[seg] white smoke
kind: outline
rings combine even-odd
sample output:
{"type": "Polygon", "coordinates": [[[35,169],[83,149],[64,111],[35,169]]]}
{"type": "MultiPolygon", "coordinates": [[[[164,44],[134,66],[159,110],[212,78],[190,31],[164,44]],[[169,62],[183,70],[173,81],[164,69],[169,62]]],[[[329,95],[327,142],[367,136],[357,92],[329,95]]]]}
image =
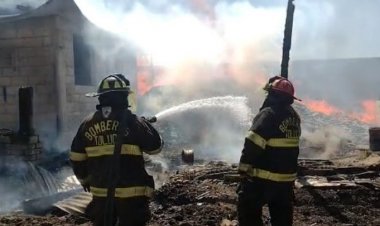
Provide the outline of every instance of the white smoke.
{"type": "Polygon", "coordinates": [[[334,126],[325,126],[327,127],[319,128],[312,132],[308,130],[304,130],[302,135],[303,141],[304,139],[303,145],[305,148],[301,153],[301,157],[311,157],[316,158],[329,159],[340,155],[343,153],[348,151],[348,147],[351,140],[353,140],[352,134],[350,134],[342,128],[334,126]]]}
{"type": "MultiPolygon", "coordinates": [[[[257,0],[225,1],[221,0],[207,2],[202,4],[197,1],[180,1],[176,2],[162,1],[135,1],[75,0],[82,11],[92,22],[110,31],[126,36],[157,57],[158,61],[164,63],[174,63],[186,57],[195,56],[207,61],[222,59],[220,55],[227,44],[239,49],[247,48],[254,44],[259,51],[256,57],[279,61],[283,34],[283,30],[286,7],[286,1],[261,1],[257,0]]],[[[292,58],[297,59],[319,59],[380,56],[380,48],[375,43],[379,36],[377,25],[379,17],[380,2],[371,0],[358,1],[354,0],[323,0],[319,1],[298,0],[294,1],[296,6],[294,20],[292,58]]]]}
{"type": "Polygon", "coordinates": [[[31,199],[42,197],[53,194],[62,190],[61,181],[68,174],[54,175],[43,168],[29,162],[25,162],[15,157],[3,157],[0,162],[0,190],[2,197],[0,204],[0,213],[3,213],[11,211],[20,210],[22,202],[31,199]],[[62,175],[62,178],[58,177],[62,175]]]}
{"type": "MultiPolygon", "coordinates": [[[[225,95],[246,95],[254,102],[263,97],[256,92],[269,76],[278,73],[286,11],[286,1],[262,1],[256,0],[226,1],[222,0],[208,1],[161,1],[137,0],[133,1],[75,0],[84,15],[97,26],[116,34],[127,43],[131,42],[151,56],[155,65],[164,65],[167,69],[157,83],[165,85],[170,84],[171,88],[166,87],[150,94],[144,112],[151,114],[177,104],[196,99],[225,95]],[[224,63],[229,67],[225,70],[220,68],[224,63]],[[270,66],[264,65],[262,61],[271,62],[270,66]]],[[[376,37],[375,27],[378,16],[379,3],[374,1],[337,0],[333,1],[322,0],[318,1],[296,0],[291,57],[291,65],[294,60],[342,58],[370,56],[378,56],[380,52],[372,37],[376,37]],[[360,9],[350,14],[353,8],[360,9]],[[364,37],[360,34],[374,34],[364,37]],[[368,26],[362,26],[363,21],[368,26]]],[[[290,78],[295,80],[296,88],[302,99],[306,97],[334,101],[357,111],[361,109],[360,103],[350,101],[366,98],[358,94],[365,87],[372,84],[368,81],[362,81],[360,86],[350,80],[341,81],[341,77],[348,73],[343,67],[333,68],[323,65],[312,65],[304,68],[298,67],[294,70],[290,70],[290,78]],[[329,79],[315,79],[315,76],[326,75],[329,79]],[[337,84],[342,84],[337,90],[337,84]]],[[[337,149],[325,147],[327,151],[337,149]]],[[[350,67],[349,74],[354,71],[350,67]]],[[[376,95],[372,93],[370,98],[376,95]]]]}
{"type": "Polygon", "coordinates": [[[174,65],[191,60],[199,62],[216,63],[222,62],[226,58],[245,62],[244,57],[248,48],[261,53],[256,55],[259,59],[278,58],[281,46],[280,39],[286,11],[281,7],[276,7],[269,10],[253,6],[247,1],[226,2],[222,1],[212,4],[196,5],[189,5],[192,1],[187,4],[180,4],[163,2],[159,4],[154,1],[134,1],[134,4],[128,4],[117,1],[112,2],[100,0],[76,0],[77,4],[87,18],[100,27],[120,35],[132,41],[153,56],[157,64],[174,65]],[[230,56],[231,50],[235,57],[230,56]]]}

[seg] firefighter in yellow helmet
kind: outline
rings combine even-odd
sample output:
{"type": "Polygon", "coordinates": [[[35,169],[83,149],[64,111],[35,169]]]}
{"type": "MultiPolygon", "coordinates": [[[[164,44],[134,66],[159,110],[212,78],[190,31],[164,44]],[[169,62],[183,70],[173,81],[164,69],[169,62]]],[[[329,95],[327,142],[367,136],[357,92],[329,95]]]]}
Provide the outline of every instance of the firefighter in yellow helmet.
{"type": "Polygon", "coordinates": [[[108,76],[101,81],[96,93],[89,94],[86,96],[98,97],[99,103],[96,107],[96,111],[88,116],[81,124],[72,142],[70,157],[74,172],[86,192],[92,192],[93,198],[85,212],[95,225],[114,225],[117,221],[120,226],[136,226],[145,225],[150,218],[149,201],[154,189],[154,180],[145,170],[143,152],[150,154],[160,153],[163,143],[157,130],[145,119],[138,117],[129,110],[128,96],[130,92],[129,82],[122,74],[114,74],[108,76]]]}
{"type": "Polygon", "coordinates": [[[299,153],[299,139],[301,134],[300,117],[291,105],[294,101],[294,87],[290,81],[278,76],[270,78],[265,88],[268,93],[266,98],[259,112],[254,119],[245,141],[238,169],[242,177],[238,190],[238,205],[237,205],[239,225],[244,226],[263,225],[262,218],[262,206],[268,204],[271,220],[271,225],[276,226],[285,226],[292,225],[293,217],[293,186],[296,178],[297,164],[297,160],[299,153]]]}

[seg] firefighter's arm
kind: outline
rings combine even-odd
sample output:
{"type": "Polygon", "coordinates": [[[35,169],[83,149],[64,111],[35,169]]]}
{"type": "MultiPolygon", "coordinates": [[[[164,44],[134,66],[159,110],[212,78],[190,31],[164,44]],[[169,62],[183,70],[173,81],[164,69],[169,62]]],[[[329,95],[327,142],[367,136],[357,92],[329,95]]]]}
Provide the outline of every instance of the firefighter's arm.
{"type": "Polygon", "coordinates": [[[131,126],[132,128],[136,133],[138,144],[142,150],[143,151],[148,154],[157,154],[162,151],[161,150],[163,145],[163,141],[159,133],[158,132],[147,119],[143,118],[139,118],[135,115],[131,115],[134,119],[130,121],[132,125],[131,126]]]}
{"type": "Polygon", "coordinates": [[[81,184],[85,191],[89,191],[89,187],[88,184],[89,180],[89,176],[87,172],[87,155],[85,150],[84,139],[81,131],[82,125],[78,130],[78,131],[73,140],[71,147],[70,155],[70,159],[73,169],[75,175],[81,184]]]}
{"type": "Polygon", "coordinates": [[[240,160],[239,169],[238,169],[240,174],[244,174],[252,164],[252,159],[260,155],[262,155],[266,145],[266,140],[270,139],[270,134],[273,129],[273,116],[269,109],[264,109],[258,113],[254,119],[252,125],[245,138],[244,145],[241,156],[240,160]]]}

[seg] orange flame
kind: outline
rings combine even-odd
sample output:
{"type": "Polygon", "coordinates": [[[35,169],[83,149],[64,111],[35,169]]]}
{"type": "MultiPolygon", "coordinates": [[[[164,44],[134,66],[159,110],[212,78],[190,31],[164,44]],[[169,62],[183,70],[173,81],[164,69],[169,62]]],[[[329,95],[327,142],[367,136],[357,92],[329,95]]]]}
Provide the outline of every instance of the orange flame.
{"type": "Polygon", "coordinates": [[[363,110],[362,112],[358,113],[352,113],[351,116],[352,117],[360,121],[370,124],[375,124],[379,123],[379,119],[377,116],[378,112],[377,111],[376,101],[372,100],[366,100],[361,103],[363,110]]]}
{"type": "Polygon", "coordinates": [[[312,111],[322,113],[326,115],[331,115],[340,113],[342,111],[323,100],[320,101],[316,100],[305,100],[304,103],[308,109],[309,109],[312,111]]]}
{"type": "Polygon", "coordinates": [[[149,75],[148,75],[145,73],[139,72],[137,75],[137,91],[139,95],[143,95],[147,93],[152,87],[152,85],[150,81],[149,80],[149,75]]]}
{"type": "Polygon", "coordinates": [[[361,103],[362,109],[361,107],[361,111],[355,112],[346,112],[341,109],[338,108],[333,106],[324,100],[319,101],[317,100],[305,100],[304,103],[307,108],[312,111],[322,113],[330,116],[338,114],[342,114],[350,118],[358,120],[364,123],[371,124],[377,124],[380,122],[380,118],[377,116],[378,112],[376,104],[376,101],[372,100],[366,100],[361,103]]]}

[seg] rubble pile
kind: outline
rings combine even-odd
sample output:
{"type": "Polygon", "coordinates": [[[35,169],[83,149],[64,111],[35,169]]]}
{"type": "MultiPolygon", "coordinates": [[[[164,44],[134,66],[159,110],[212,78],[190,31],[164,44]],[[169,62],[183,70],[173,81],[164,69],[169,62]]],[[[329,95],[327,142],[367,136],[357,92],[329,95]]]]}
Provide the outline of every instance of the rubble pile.
{"type": "MultiPolygon", "coordinates": [[[[380,213],[380,160],[373,165],[351,166],[336,165],[334,162],[325,160],[300,160],[300,176],[297,180],[295,192],[295,225],[380,225],[380,221],[377,217],[380,213]]],[[[211,162],[207,164],[189,167],[185,170],[179,172],[171,177],[169,181],[156,192],[153,204],[153,218],[150,225],[219,225],[228,221],[230,225],[236,225],[237,216],[236,209],[237,196],[236,191],[239,178],[236,172],[236,165],[232,165],[221,162],[211,162]]],[[[269,226],[269,217],[268,210],[264,207],[264,220],[269,226]]]]}
{"type": "MultiPolygon", "coordinates": [[[[374,153],[364,153],[359,152],[358,155],[332,160],[299,159],[299,176],[296,182],[295,195],[294,225],[366,225],[380,225],[380,170],[380,156],[374,153]]],[[[184,226],[222,225],[227,226],[237,225],[237,218],[236,205],[237,199],[236,190],[238,186],[239,177],[237,173],[237,165],[218,161],[212,161],[207,163],[188,165],[183,165],[176,170],[172,171],[163,185],[156,190],[151,204],[152,218],[148,225],[153,226],[179,225],[184,226]]],[[[5,216],[0,216],[0,225],[83,225],[92,225],[88,220],[80,216],[53,212],[47,216],[39,217],[13,213],[5,216]]],[[[263,216],[265,225],[270,225],[268,210],[264,207],[263,216]]]]}
{"type": "Polygon", "coordinates": [[[221,162],[211,162],[206,165],[194,166],[187,169],[172,176],[167,184],[163,185],[155,194],[153,205],[153,217],[151,225],[219,225],[225,219],[231,220],[236,219],[236,210],[235,212],[236,196],[235,191],[237,186],[237,182],[228,183],[223,180],[225,175],[236,172],[236,168],[221,162]]]}

